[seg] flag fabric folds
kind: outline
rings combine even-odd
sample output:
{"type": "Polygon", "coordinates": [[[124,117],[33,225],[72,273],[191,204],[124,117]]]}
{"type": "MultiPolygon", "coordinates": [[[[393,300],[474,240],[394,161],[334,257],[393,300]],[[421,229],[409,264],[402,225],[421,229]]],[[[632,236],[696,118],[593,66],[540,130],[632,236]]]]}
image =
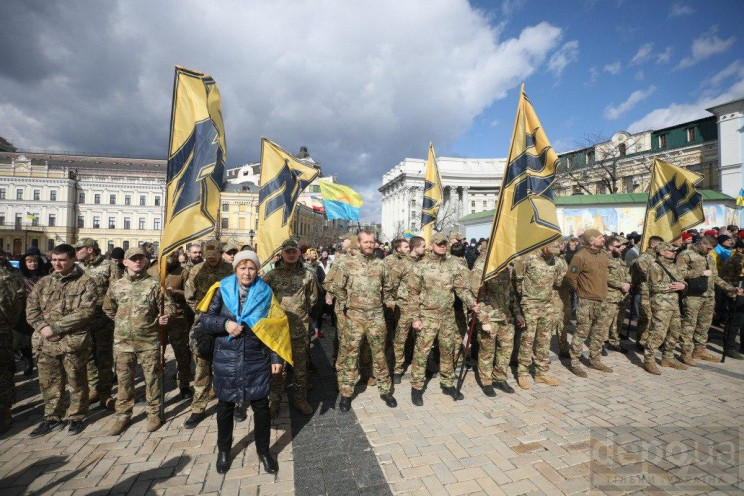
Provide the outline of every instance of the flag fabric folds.
{"type": "Polygon", "coordinates": [[[434,150],[432,143],[430,142],[425,174],[425,183],[424,187],[421,220],[421,234],[428,246],[432,236],[435,222],[436,223],[438,212],[442,202],[442,192],[441,179],[436,161],[434,150]]]}
{"type": "Polygon", "coordinates": [[[261,173],[259,195],[259,205],[257,237],[257,254],[263,267],[280,249],[281,244],[292,235],[291,226],[297,200],[300,194],[319,174],[319,169],[303,163],[266,138],[262,138],[261,155],[261,173]]]}
{"type": "Polygon", "coordinates": [[[744,206],[744,188],[741,188],[736,201],[737,206],[744,206]]]}
{"type": "Polygon", "coordinates": [[[312,195],[311,198],[312,208],[313,210],[321,213],[325,213],[325,209],[322,196],[318,195],[312,195]]]}
{"type": "Polygon", "coordinates": [[[214,228],[218,214],[220,198],[220,190],[226,154],[226,147],[220,95],[214,80],[208,75],[176,66],[175,73],[166,184],[165,216],[160,253],[161,281],[165,279],[165,265],[163,258],[182,245],[208,235],[214,228]]]}
{"type": "Polygon", "coordinates": [[[326,217],[328,220],[339,219],[353,220],[358,222],[360,209],[363,203],[361,195],[350,187],[339,184],[321,180],[319,183],[325,209],[326,217]]]}
{"type": "Polygon", "coordinates": [[[652,173],[644,225],[641,251],[645,250],[648,245],[648,241],[651,236],[659,236],[668,242],[674,241],[687,229],[696,226],[704,221],[704,217],[702,196],[695,188],[702,180],[703,176],[684,168],[667,163],[655,158],[652,169],[652,173]]]}
{"type": "Polygon", "coordinates": [[[492,227],[484,268],[483,281],[494,277],[506,268],[511,260],[537,249],[561,237],[553,196],[552,185],[559,160],[546,135],[522,85],[511,143],[492,227]]]}

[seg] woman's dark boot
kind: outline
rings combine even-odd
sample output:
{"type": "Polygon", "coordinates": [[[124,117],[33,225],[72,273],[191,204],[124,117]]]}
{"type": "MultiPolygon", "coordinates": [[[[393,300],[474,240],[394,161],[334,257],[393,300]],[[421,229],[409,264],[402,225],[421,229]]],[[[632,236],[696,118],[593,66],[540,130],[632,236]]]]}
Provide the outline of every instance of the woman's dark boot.
{"type": "Polygon", "coordinates": [[[229,456],[228,452],[224,452],[220,451],[217,456],[216,469],[219,474],[224,474],[228,471],[229,467],[229,456]]]}

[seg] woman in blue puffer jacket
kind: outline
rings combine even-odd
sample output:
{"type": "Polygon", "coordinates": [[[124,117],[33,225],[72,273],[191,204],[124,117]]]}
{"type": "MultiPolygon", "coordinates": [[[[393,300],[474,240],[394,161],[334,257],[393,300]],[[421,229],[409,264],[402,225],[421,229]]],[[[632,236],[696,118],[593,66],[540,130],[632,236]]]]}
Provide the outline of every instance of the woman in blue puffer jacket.
{"type": "Polygon", "coordinates": [[[271,417],[268,404],[271,375],[281,373],[285,361],[256,336],[248,322],[254,322],[261,309],[271,304],[272,291],[257,275],[259,263],[256,253],[252,251],[243,251],[236,254],[233,263],[235,274],[220,281],[220,287],[214,292],[207,311],[201,315],[201,324],[204,332],[215,336],[213,363],[213,388],[218,399],[217,411],[218,437],[217,441],[218,455],[216,466],[218,473],[225,474],[229,467],[229,454],[232,444],[234,404],[246,401],[251,403],[254,415],[254,436],[259,459],[267,473],[278,472],[278,464],[269,451],[271,417]]]}

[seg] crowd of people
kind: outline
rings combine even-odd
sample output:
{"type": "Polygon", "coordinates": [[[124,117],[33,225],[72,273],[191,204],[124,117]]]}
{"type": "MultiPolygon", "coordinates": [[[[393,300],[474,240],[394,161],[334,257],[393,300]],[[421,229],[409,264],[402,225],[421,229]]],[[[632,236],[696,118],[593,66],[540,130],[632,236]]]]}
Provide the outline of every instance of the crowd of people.
{"type": "Polygon", "coordinates": [[[468,241],[458,232],[434,233],[429,244],[419,235],[382,245],[369,230],[346,236],[337,247],[307,248],[288,238],[263,269],[253,249],[211,240],[169,254],[161,271],[151,243],[103,255],[95,239],[57,246],[45,257],[34,247],[21,257],[17,271],[3,252],[0,263],[0,434],[11,428],[16,355],[28,376],[36,365],[44,407],[43,421],[29,434],[32,439],[66,427],[71,436],[82,432],[90,404],[116,412],[107,434],[120,435],[130,426],[135,400],[135,366],[142,366],[149,433],[163,425],[162,338],[174,349],[180,400],[191,402],[191,411],[182,428],[192,429],[205,419],[209,400],[217,399],[218,450],[217,471],[228,471],[233,425],[247,419],[246,404],[253,409],[257,453],[267,473],[276,473],[279,465],[269,451],[269,425],[278,412],[287,384],[292,383],[291,407],[301,414],[312,415],[310,342],[324,337],[324,323],[335,327],[334,354],[340,412],[349,412],[358,381],[377,387],[380,398],[390,409],[398,406],[394,393],[408,369],[412,405],[423,406],[426,386],[437,371],[441,392],[457,400],[464,398],[457,385],[458,349],[473,317],[477,380],[486,397],[515,392],[510,383],[510,365],[516,365],[516,386],[528,390],[534,382],[556,387],[560,382],[550,374],[550,346],[555,334],[558,354],[577,377],[588,377],[583,365],[609,374],[613,370],[601,361],[608,351],[626,354],[632,351],[622,344],[634,328],[636,351],[643,353],[643,369],[650,374],[661,375],[656,359],[661,351],[660,366],[682,371],[702,360],[719,361],[707,351],[708,331],[714,319],[725,328],[724,354],[735,359],[743,359],[735,344],[744,322],[743,270],[744,264],[744,232],[732,226],[700,232],[692,229],[671,243],[653,235],[642,253],[639,233],[605,235],[590,228],[579,237],[562,238],[512,262],[508,269],[482,284],[488,240],[468,241]],[[258,315],[276,300],[288,320],[291,359],[282,356],[260,328],[258,315]],[[588,339],[590,352],[585,360],[582,349],[588,339]],[[64,401],[66,383],[70,400],[64,401]]]}

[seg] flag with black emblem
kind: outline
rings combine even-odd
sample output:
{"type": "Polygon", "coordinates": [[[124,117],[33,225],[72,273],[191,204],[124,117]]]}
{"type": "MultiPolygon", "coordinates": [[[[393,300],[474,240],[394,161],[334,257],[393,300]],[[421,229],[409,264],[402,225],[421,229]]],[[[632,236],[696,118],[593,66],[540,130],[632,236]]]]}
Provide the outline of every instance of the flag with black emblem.
{"type": "Polygon", "coordinates": [[[442,192],[441,179],[438,168],[432,143],[430,142],[427,162],[426,166],[421,218],[421,236],[425,239],[426,247],[431,240],[438,213],[442,200],[442,192]]]}
{"type": "Polygon", "coordinates": [[[213,231],[219,211],[220,191],[226,154],[226,145],[219,90],[211,76],[176,66],[175,73],[167,170],[165,212],[160,254],[161,281],[164,281],[166,264],[163,258],[184,244],[208,235],[213,231]]]}
{"type": "Polygon", "coordinates": [[[531,252],[561,237],[553,196],[552,185],[559,160],[546,135],[522,85],[511,143],[486,255],[483,277],[484,281],[495,276],[508,267],[509,263],[518,257],[531,252]]]}
{"type": "Polygon", "coordinates": [[[266,138],[262,138],[261,155],[261,174],[260,178],[258,224],[256,245],[258,257],[263,267],[280,249],[281,244],[292,235],[292,222],[298,197],[319,174],[319,169],[300,161],[266,138]]]}
{"type": "Polygon", "coordinates": [[[694,188],[702,181],[703,176],[684,168],[673,165],[654,158],[652,173],[644,225],[641,251],[645,250],[648,245],[648,241],[651,236],[658,236],[668,242],[674,241],[681,236],[682,232],[703,222],[704,218],[702,195],[694,188]]]}

